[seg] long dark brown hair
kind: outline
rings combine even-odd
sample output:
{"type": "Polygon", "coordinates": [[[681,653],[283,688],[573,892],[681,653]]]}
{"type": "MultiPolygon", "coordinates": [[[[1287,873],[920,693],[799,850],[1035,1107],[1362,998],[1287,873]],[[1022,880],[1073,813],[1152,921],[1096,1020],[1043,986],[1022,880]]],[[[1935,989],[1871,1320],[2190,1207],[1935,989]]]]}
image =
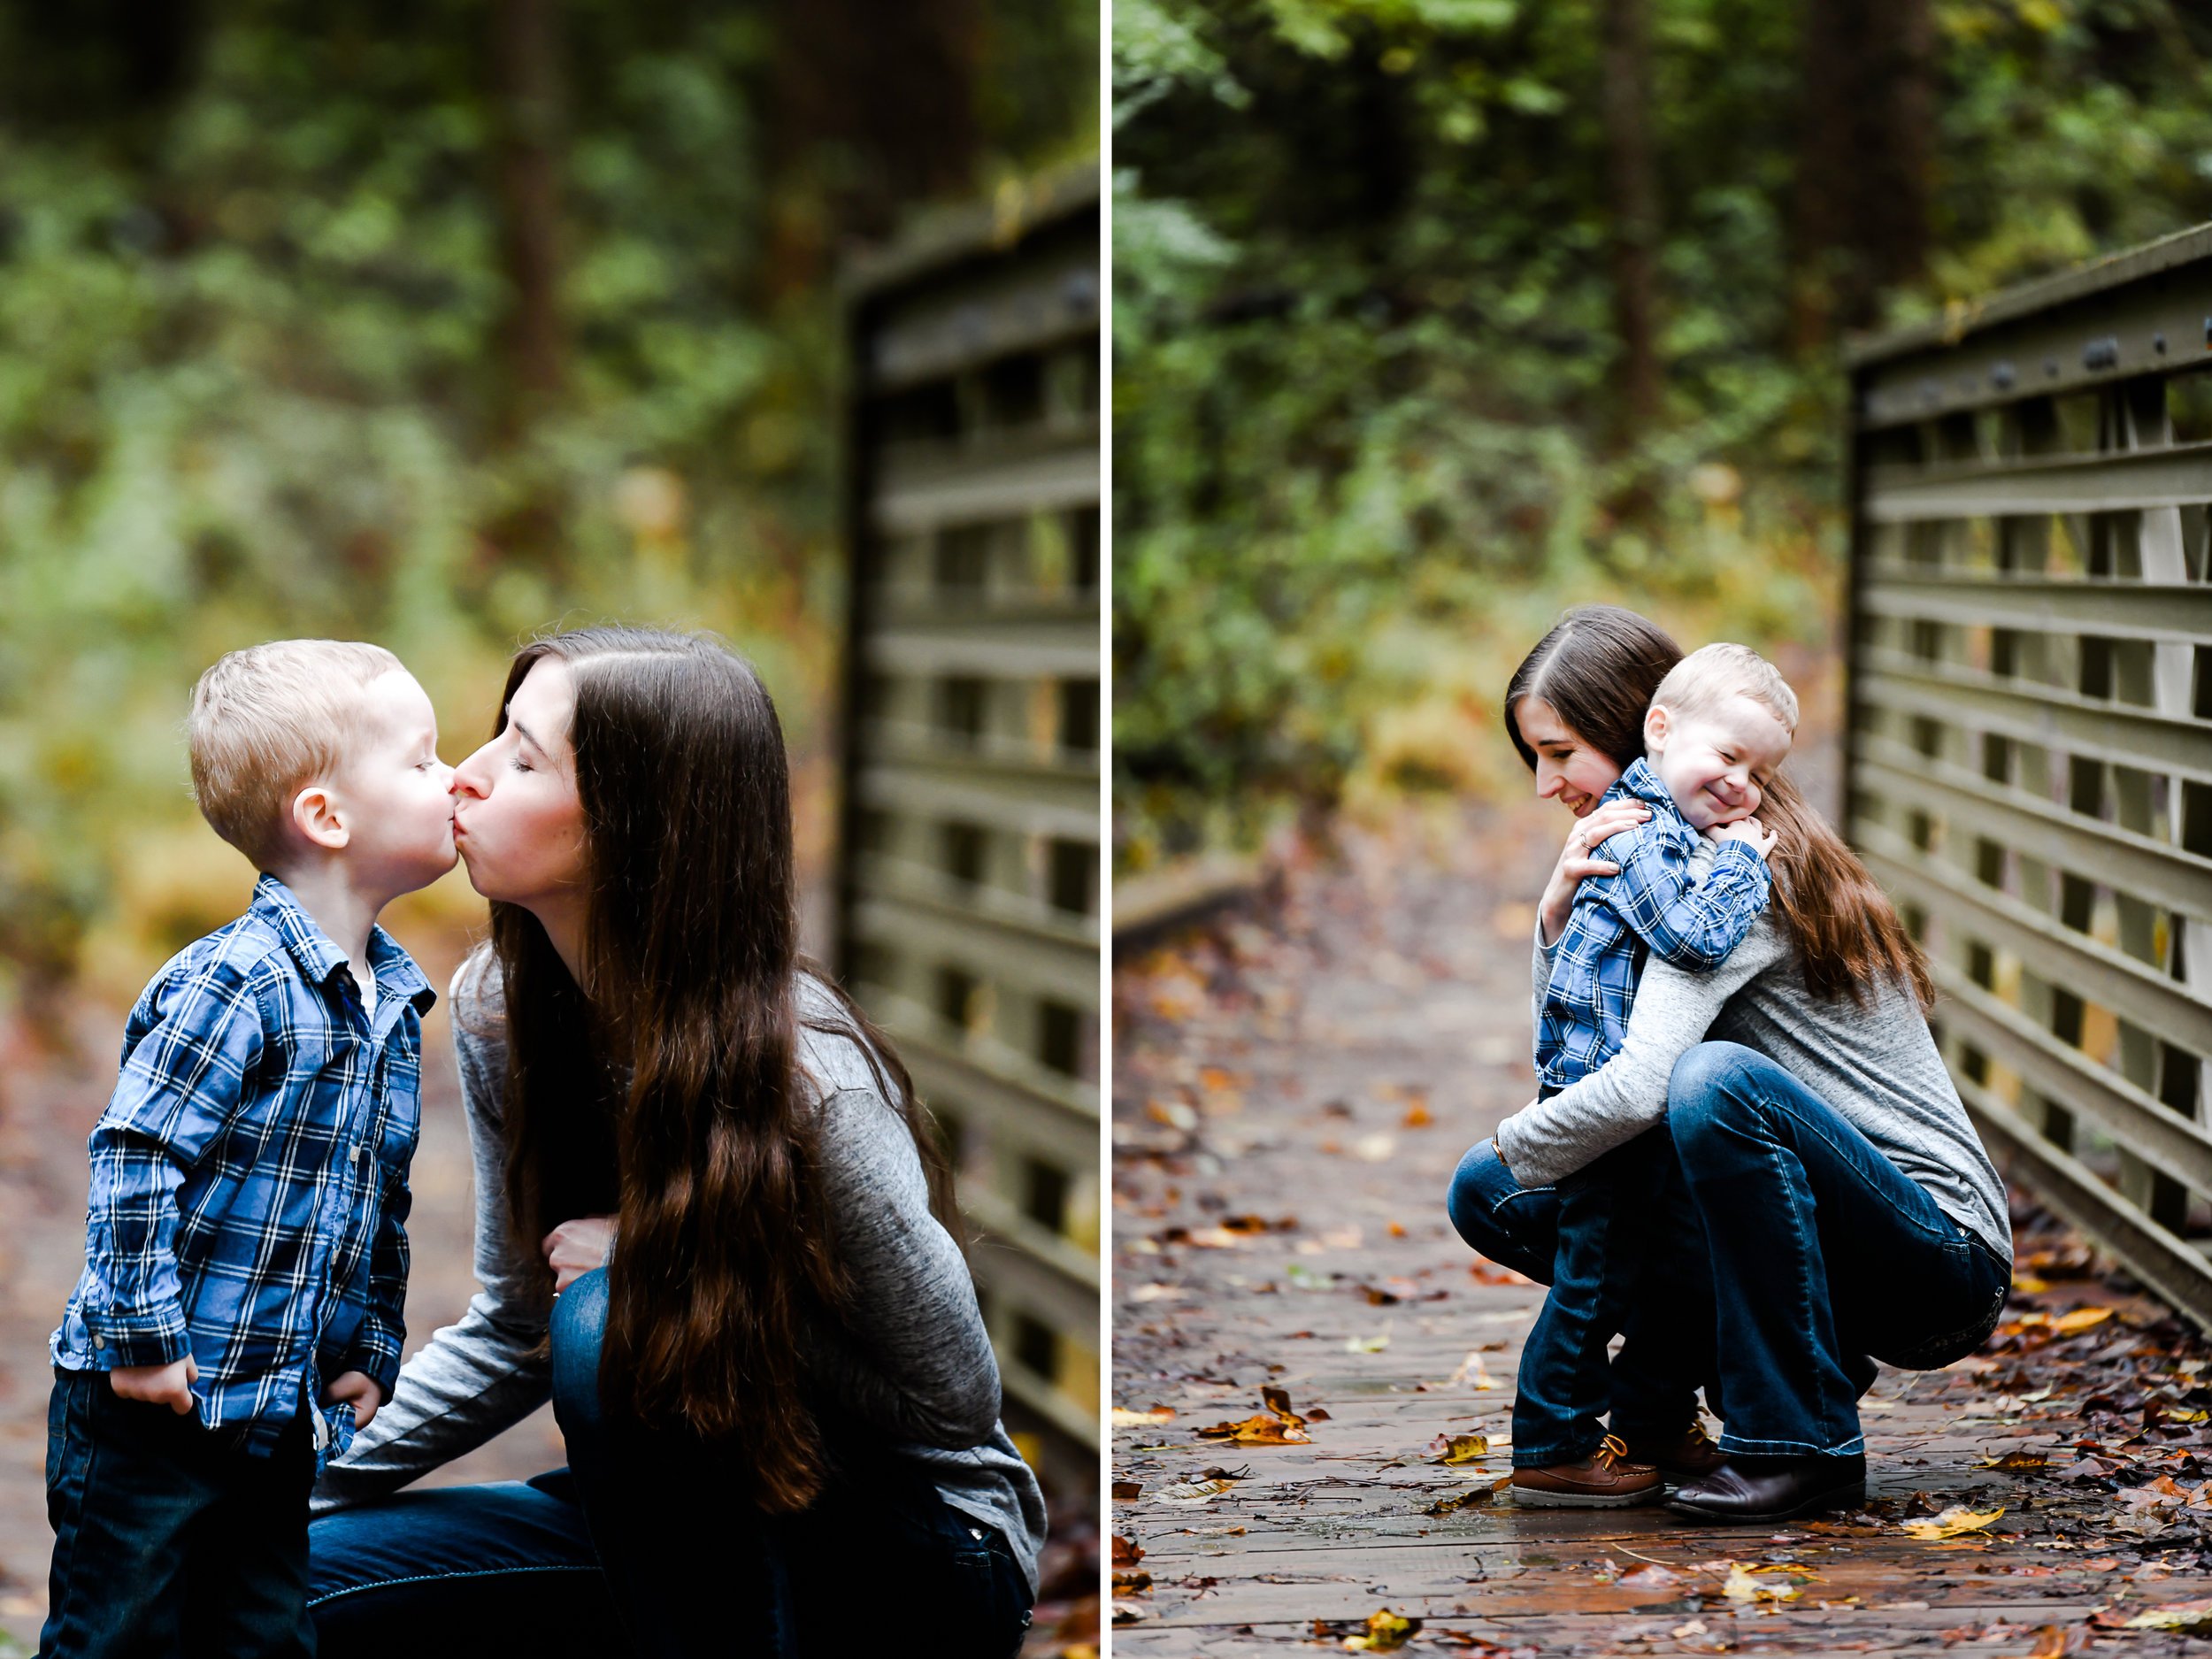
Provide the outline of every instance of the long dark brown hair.
{"type": "Polygon", "coordinates": [[[503,979],[509,1064],[504,1118],[511,1224],[528,1246],[557,1222],[612,1207],[618,1217],[600,1379],[603,1407],[725,1443],[751,1479],[750,1501],[771,1512],[803,1509],[821,1490],[827,1467],[822,1433],[801,1385],[800,1356],[809,1321],[834,1314],[848,1294],[824,1198],[815,1094],[800,1065],[800,1031],[809,1028],[857,1041],[885,1100],[905,1118],[929,1180],[933,1211],[956,1234],[949,1172],[909,1075],[888,1043],[834,983],[799,956],[787,760],[774,705],[750,665],[712,638],[597,626],[543,638],[522,649],[510,667],[499,719],[532,667],[549,657],[565,664],[575,691],[570,741],[582,817],[586,908],[580,986],[531,912],[513,903],[492,903],[491,941],[503,979]],[[803,972],[827,993],[811,1013],[800,1005],[803,972]]]}
{"type": "MultiPolygon", "coordinates": [[[[1924,1010],[1932,1005],[1935,993],[1924,955],[1864,865],[1784,772],[1767,785],[1758,817],[1780,836],[1774,855],[1773,902],[1794,945],[1807,987],[1824,1001],[1847,995],[1863,1008],[1874,984],[1884,979],[1910,987],[1924,1010]]],[[[1502,705],[1507,733],[1532,772],[1537,754],[1519,729],[1517,710],[1531,695],[1548,703],[1564,726],[1624,769],[1645,754],[1643,723],[1652,695],[1684,652],[1665,632],[1635,611],[1606,604],[1570,610],[1529,653],[1509,680],[1502,705]]]]}

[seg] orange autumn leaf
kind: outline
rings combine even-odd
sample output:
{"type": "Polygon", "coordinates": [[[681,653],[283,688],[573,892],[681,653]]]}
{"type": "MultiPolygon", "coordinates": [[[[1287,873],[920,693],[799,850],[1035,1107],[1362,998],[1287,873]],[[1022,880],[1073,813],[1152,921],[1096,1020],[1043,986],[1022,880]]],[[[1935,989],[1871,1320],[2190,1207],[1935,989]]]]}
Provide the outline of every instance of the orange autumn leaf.
{"type": "Polygon", "coordinates": [[[1196,1432],[1201,1439],[1229,1440],[1240,1444],[1282,1444],[1308,1443],[1311,1438],[1301,1428],[1271,1416],[1256,1415],[1236,1423],[1225,1423],[1198,1429],[1196,1432]]]}
{"type": "Polygon", "coordinates": [[[1225,1423],[1196,1430],[1201,1439],[1226,1440],[1243,1444],[1289,1444],[1310,1443],[1310,1436],[1305,1432],[1307,1419],[1293,1410],[1287,1392],[1279,1386],[1267,1386],[1261,1390],[1261,1402],[1266,1411],[1236,1423],[1225,1423]]]}

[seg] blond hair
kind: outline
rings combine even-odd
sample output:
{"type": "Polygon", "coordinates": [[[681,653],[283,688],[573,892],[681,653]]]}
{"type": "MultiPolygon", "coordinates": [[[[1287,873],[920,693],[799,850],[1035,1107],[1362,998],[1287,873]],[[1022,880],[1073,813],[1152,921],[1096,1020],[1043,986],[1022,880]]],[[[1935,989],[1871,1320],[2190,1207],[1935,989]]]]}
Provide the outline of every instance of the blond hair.
{"type": "Polygon", "coordinates": [[[335,769],[366,730],[364,688],[386,673],[404,671],[398,658],[384,647],[362,642],[306,639],[275,641],[230,652],[206,670],[195,686],[187,727],[194,796],[203,814],[217,833],[261,866],[267,866],[281,846],[281,829],[295,792],[304,784],[335,769]]]}
{"type": "Polygon", "coordinates": [[[1664,706],[1676,719],[1707,717],[1732,697],[1746,697],[1769,710],[1793,735],[1799,718],[1798,699],[1777,668],[1752,649],[1740,644],[1722,642],[1707,645],[1684,657],[1664,676],[1651,697],[1650,706],[1664,706]]]}

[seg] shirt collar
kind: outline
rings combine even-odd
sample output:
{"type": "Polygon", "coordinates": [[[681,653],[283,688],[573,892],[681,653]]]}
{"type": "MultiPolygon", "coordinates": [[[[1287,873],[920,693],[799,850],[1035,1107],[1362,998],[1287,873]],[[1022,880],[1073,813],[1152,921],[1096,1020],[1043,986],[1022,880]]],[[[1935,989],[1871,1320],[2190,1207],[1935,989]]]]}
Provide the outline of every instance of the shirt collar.
{"type": "Polygon", "coordinates": [[[1679,810],[1671,794],[1645,758],[1639,757],[1620,776],[1619,786],[1624,792],[1679,816],[1679,810]]]}
{"type": "MultiPolygon", "coordinates": [[[[326,985],[333,974],[347,968],[349,958],[310,915],[287,885],[273,874],[262,872],[257,880],[252,910],[273,927],[311,984],[326,985]]],[[[380,926],[372,926],[367,952],[371,971],[380,990],[414,1003],[419,1012],[427,1011],[436,996],[411,958],[380,926]]]]}

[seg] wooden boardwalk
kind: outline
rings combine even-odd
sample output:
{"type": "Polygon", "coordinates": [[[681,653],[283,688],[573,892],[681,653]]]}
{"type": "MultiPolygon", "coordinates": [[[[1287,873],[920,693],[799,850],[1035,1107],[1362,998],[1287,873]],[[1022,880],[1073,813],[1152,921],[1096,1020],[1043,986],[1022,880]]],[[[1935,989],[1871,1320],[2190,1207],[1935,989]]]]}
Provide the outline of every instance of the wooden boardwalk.
{"type": "Polygon", "coordinates": [[[1507,1473],[1514,1369],[1542,1290],[1474,1258],[1448,1226],[1442,1195],[1458,1155],[1532,1094],[1525,942],[1531,909],[1503,895],[1548,866],[1550,819],[1522,814],[1349,841],[1342,865],[1294,872],[1281,904],[1125,963],[1116,972],[1115,1653],[1129,1659],[1342,1647],[1381,1611],[1421,1622],[1404,1651],[1586,1654],[1768,1651],[2055,1655],[2115,1645],[2147,1654],[2195,1647],[2178,1632],[2126,1626],[2147,1615],[2186,1628],[2191,1601],[2212,1597],[2212,1491],[2201,1346],[2055,1229],[2023,1229],[2022,1267],[2041,1266],[1986,1353],[1938,1373],[1884,1372],[1865,1405],[1872,1488],[1867,1511],[1775,1530],[1697,1527],[1659,1510],[1520,1510],[1487,1490],[1507,1473]],[[1200,1431],[1276,1414],[1285,1397],[1304,1441],[1239,1444],[1200,1431]],[[1954,1506],[1993,1520],[1948,1540],[1915,1535],[1954,1506]],[[1485,1435],[1487,1453],[1455,1467],[1435,1460],[1450,1437],[1485,1435]]]}

